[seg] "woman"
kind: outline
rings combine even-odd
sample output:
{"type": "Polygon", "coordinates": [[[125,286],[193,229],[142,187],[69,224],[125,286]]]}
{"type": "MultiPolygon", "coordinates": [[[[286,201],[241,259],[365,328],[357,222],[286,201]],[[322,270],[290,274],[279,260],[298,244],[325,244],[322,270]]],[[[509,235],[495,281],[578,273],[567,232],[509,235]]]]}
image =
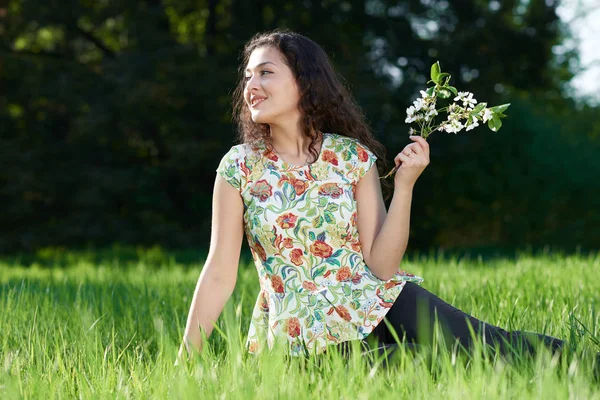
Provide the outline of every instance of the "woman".
{"type": "MultiPolygon", "coordinates": [[[[232,147],[220,162],[214,188],[212,238],[208,257],[196,288],[185,331],[184,344],[188,351],[202,348],[201,330],[208,337],[235,285],[242,239],[245,232],[258,271],[261,288],[253,312],[246,345],[249,353],[257,353],[278,343],[286,345],[290,355],[320,354],[330,346],[357,340],[366,343],[372,339],[385,345],[394,343],[392,331],[409,342],[427,345],[432,339],[431,331],[436,314],[446,337],[468,348],[472,341],[469,325],[479,337],[507,352],[506,344],[522,344],[533,351],[522,332],[509,332],[482,322],[453,307],[419,286],[423,278],[398,269],[407,247],[412,193],[415,182],[429,163],[429,144],[418,135],[393,159],[397,167],[391,204],[386,212],[377,168],[371,168],[377,160],[383,160],[383,146],[374,139],[351,95],[339,81],[324,51],[309,38],[287,31],[275,31],[257,35],[246,44],[240,72],[240,83],[234,95],[234,110],[241,144],[232,147]]],[[[539,335],[551,349],[560,350],[564,342],[555,338],[539,335]]]]}

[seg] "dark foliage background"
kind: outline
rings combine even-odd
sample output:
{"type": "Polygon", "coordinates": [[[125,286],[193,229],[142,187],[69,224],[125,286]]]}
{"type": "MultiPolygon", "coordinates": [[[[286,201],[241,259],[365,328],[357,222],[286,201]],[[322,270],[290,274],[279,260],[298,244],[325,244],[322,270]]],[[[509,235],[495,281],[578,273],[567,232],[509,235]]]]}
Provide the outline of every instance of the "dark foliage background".
{"type": "Polygon", "coordinates": [[[414,249],[488,246],[505,247],[541,246],[598,248],[600,239],[600,116],[597,108],[579,105],[568,97],[566,86],[577,63],[577,54],[566,45],[569,33],[556,14],[557,3],[551,0],[496,1],[274,0],[101,0],[14,0],[0,3],[0,248],[4,252],[29,251],[48,246],[108,245],[115,243],[205,248],[209,240],[212,189],[218,160],[235,143],[230,104],[242,45],[256,32],[283,26],[307,35],[325,48],[366,113],[377,138],[386,146],[390,159],[408,143],[405,110],[426,83],[430,65],[438,59],[458,89],[471,91],[490,104],[513,103],[498,134],[482,127],[455,135],[436,133],[430,138],[431,163],[415,186],[410,245],[414,249]]]}

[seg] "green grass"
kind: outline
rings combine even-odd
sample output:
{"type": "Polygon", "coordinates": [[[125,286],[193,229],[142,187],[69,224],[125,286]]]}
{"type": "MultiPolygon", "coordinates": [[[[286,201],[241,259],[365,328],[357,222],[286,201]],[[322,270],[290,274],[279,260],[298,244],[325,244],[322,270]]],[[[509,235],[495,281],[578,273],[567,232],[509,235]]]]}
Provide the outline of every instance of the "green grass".
{"type": "Polygon", "coordinates": [[[252,264],[241,265],[236,289],[211,336],[205,352],[188,365],[174,367],[174,363],[193,291],[202,266],[201,262],[184,264],[155,248],[124,261],[107,255],[99,257],[90,252],[41,253],[33,257],[6,258],[0,261],[0,398],[122,398],[283,399],[308,398],[331,399],[474,398],[600,398],[600,384],[592,382],[591,373],[593,355],[599,352],[600,320],[596,307],[600,291],[600,255],[518,254],[514,257],[484,260],[454,257],[414,256],[402,268],[426,278],[423,286],[451,304],[484,321],[511,330],[515,329],[539,332],[566,339],[575,347],[575,353],[559,361],[544,350],[533,359],[511,363],[499,358],[486,362],[476,350],[471,359],[434,348],[429,353],[401,355],[386,369],[379,360],[370,361],[356,354],[346,361],[332,353],[320,362],[295,360],[288,362],[276,353],[258,358],[244,353],[243,346],[251,312],[258,290],[256,272],[252,264]]]}

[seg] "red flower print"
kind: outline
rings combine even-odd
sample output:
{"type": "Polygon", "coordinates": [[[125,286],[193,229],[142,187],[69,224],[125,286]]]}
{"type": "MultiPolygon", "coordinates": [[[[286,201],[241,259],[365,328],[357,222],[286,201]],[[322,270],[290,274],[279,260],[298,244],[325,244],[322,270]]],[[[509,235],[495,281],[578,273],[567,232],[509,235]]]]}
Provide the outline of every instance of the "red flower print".
{"type": "Polygon", "coordinates": [[[357,222],[357,213],[358,212],[354,211],[351,216],[351,222],[352,226],[356,226],[357,222]]]}
{"type": "Polygon", "coordinates": [[[350,279],[351,277],[351,271],[349,267],[348,266],[344,266],[340,268],[339,268],[336,274],[336,280],[340,282],[346,281],[350,279]]]}
{"type": "Polygon", "coordinates": [[[376,292],[376,296],[380,299],[379,305],[385,308],[390,308],[393,306],[394,302],[392,301],[387,301],[380,295],[381,293],[381,291],[379,287],[376,292]]]}
{"type": "Polygon", "coordinates": [[[256,242],[255,242],[253,247],[255,252],[258,253],[258,254],[262,261],[266,261],[266,253],[264,249],[260,243],[256,242]]]}
{"type": "Polygon", "coordinates": [[[394,281],[389,281],[384,284],[384,288],[387,289],[393,288],[394,287],[400,285],[400,282],[394,281]]]}
{"type": "Polygon", "coordinates": [[[253,340],[254,341],[250,341],[248,347],[248,351],[251,353],[256,353],[259,348],[260,347],[258,342],[253,340]]]}
{"type": "Polygon", "coordinates": [[[335,198],[339,198],[342,194],[343,193],[343,189],[338,186],[334,183],[327,183],[320,186],[319,189],[318,193],[321,195],[329,196],[335,199],[335,198]]]}
{"type": "Polygon", "coordinates": [[[354,251],[359,252],[361,252],[362,248],[360,242],[358,241],[354,241],[352,242],[351,243],[351,247],[354,251]]]}
{"type": "Polygon", "coordinates": [[[250,193],[253,196],[258,197],[261,202],[267,200],[272,194],[272,188],[270,184],[265,180],[258,180],[255,185],[251,188],[250,193]]]}
{"type": "Polygon", "coordinates": [[[273,161],[278,161],[278,156],[274,153],[271,151],[267,149],[263,154],[265,156],[269,159],[273,161]]]}
{"type": "Polygon", "coordinates": [[[407,272],[403,270],[399,270],[398,273],[403,276],[414,277],[415,275],[411,273],[407,272]]]}
{"type": "Polygon", "coordinates": [[[297,196],[301,195],[306,191],[308,187],[308,183],[302,180],[298,179],[291,175],[286,175],[281,177],[278,183],[278,187],[282,187],[284,182],[288,182],[291,184],[295,191],[297,196]]]}
{"type": "Polygon", "coordinates": [[[346,308],[344,306],[340,305],[335,307],[336,312],[345,320],[349,322],[350,320],[351,322],[352,318],[350,314],[346,308]]]}
{"type": "Polygon", "coordinates": [[[292,317],[287,320],[287,331],[289,336],[294,337],[294,338],[299,336],[301,331],[299,318],[293,317],[292,317]]]}
{"type": "Polygon", "coordinates": [[[281,277],[277,275],[272,275],[271,278],[271,282],[272,286],[276,293],[284,293],[284,286],[283,281],[281,277]]]}
{"type": "Polygon", "coordinates": [[[358,145],[356,149],[357,151],[358,157],[361,162],[364,162],[368,161],[368,154],[363,147],[359,146],[358,145]]]}
{"type": "Polygon", "coordinates": [[[290,258],[292,263],[297,266],[300,266],[303,262],[302,258],[303,252],[301,249],[296,248],[290,252],[290,258]]]}
{"type": "Polygon", "coordinates": [[[287,213],[278,217],[276,221],[280,226],[281,228],[286,229],[294,227],[297,219],[297,216],[291,213],[287,213]]]}
{"type": "Polygon", "coordinates": [[[251,172],[250,171],[246,164],[246,162],[242,162],[240,165],[240,167],[243,173],[246,177],[250,175],[251,172]]]}
{"type": "Polygon", "coordinates": [[[269,310],[269,305],[267,300],[263,291],[261,291],[260,296],[260,307],[262,312],[268,312],[269,310]]]}
{"type": "Polygon", "coordinates": [[[312,282],[307,281],[303,281],[302,286],[305,289],[310,291],[314,291],[317,289],[316,285],[312,282]]]}
{"type": "Polygon", "coordinates": [[[352,277],[351,279],[354,284],[360,283],[361,279],[362,279],[362,275],[358,273],[355,273],[352,277]]]}
{"type": "Polygon", "coordinates": [[[322,156],[322,160],[323,160],[332,164],[336,166],[338,166],[338,160],[337,156],[334,151],[328,150],[324,150],[322,156]]]}
{"type": "Polygon", "coordinates": [[[294,188],[296,192],[296,195],[300,196],[301,195],[306,191],[308,187],[308,183],[304,181],[298,179],[294,179],[292,182],[294,188]]]}
{"type": "Polygon", "coordinates": [[[317,240],[312,244],[310,246],[310,250],[314,255],[326,258],[330,257],[332,254],[332,247],[323,241],[317,240]]]}
{"type": "Polygon", "coordinates": [[[287,238],[283,239],[283,246],[286,248],[292,248],[293,246],[293,242],[291,238],[287,238]]]}

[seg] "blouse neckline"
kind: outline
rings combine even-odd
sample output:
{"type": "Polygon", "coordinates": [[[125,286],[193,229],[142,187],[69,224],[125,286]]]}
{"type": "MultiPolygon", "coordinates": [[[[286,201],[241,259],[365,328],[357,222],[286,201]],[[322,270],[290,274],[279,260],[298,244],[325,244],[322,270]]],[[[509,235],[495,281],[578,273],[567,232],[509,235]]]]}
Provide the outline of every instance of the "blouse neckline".
{"type": "MultiPolygon", "coordinates": [[[[283,157],[271,150],[267,148],[267,151],[273,156],[275,156],[276,161],[272,161],[277,164],[281,164],[286,169],[295,169],[308,167],[316,164],[320,160],[324,150],[324,148],[329,137],[329,133],[324,132],[323,135],[321,146],[319,153],[316,160],[312,164],[308,163],[303,165],[293,164],[286,162],[283,157]]],[[[272,160],[274,158],[269,158],[272,160]]]]}

